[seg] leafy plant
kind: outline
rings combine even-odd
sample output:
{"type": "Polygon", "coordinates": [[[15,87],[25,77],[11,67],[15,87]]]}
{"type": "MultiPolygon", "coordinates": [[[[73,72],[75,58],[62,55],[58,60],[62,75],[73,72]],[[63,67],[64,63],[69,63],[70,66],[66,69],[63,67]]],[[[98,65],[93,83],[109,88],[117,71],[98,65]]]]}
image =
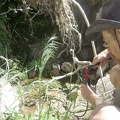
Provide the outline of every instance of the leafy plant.
{"type": "Polygon", "coordinates": [[[56,49],[57,51],[57,45],[59,44],[56,40],[57,38],[54,34],[48,41],[43,51],[42,56],[38,61],[37,63],[39,70],[39,79],[41,79],[43,71],[45,67],[45,66],[49,59],[54,57],[55,53],[56,49]]]}

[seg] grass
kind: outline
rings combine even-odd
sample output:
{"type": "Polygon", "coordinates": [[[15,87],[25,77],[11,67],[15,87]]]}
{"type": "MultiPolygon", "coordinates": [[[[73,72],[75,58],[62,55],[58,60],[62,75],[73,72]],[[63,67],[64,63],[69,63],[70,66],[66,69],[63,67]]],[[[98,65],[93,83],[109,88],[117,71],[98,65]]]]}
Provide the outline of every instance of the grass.
{"type": "MultiPolygon", "coordinates": [[[[19,36],[21,37],[19,33],[17,33],[17,29],[20,29],[16,27],[19,21],[19,18],[15,25],[14,23],[13,25],[13,29],[8,29],[11,27],[9,23],[9,22],[15,14],[17,17],[17,13],[13,14],[13,12],[10,12],[8,16],[5,14],[0,16],[0,56],[4,56],[0,58],[0,94],[1,92],[0,97],[3,97],[5,101],[2,101],[3,99],[0,102],[3,105],[0,109],[0,119],[3,120],[69,120],[73,114],[70,111],[71,106],[75,104],[75,100],[71,101],[68,102],[68,106],[66,108],[65,112],[61,113],[58,111],[62,108],[53,108],[53,104],[52,101],[55,98],[48,93],[53,90],[56,92],[53,91],[53,95],[58,91],[58,95],[59,93],[61,97],[63,93],[64,92],[63,87],[59,82],[60,81],[55,81],[49,82],[49,80],[43,79],[43,73],[46,65],[51,58],[54,58],[54,56],[58,48],[59,43],[57,42],[58,38],[54,35],[50,37],[45,38],[45,46],[43,50],[42,54],[37,60],[32,62],[31,64],[32,64],[29,69],[22,66],[21,68],[20,64],[23,64],[18,60],[16,60],[18,57],[11,54],[14,53],[14,48],[18,48],[18,53],[26,54],[24,50],[26,44],[20,44],[18,46],[19,41],[21,43],[23,39],[18,40],[19,36]],[[28,79],[28,72],[34,68],[38,70],[38,78],[39,79],[35,80],[28,79]],[[27,109],[29,109],[33,110],[32,114],[28,112],[27,114],[27,109]],[[19,103],[13,107],[12,107],[17,101],[21,102],[19,103]],[[37,109],[37,114],[34,110],[34,107],[38,108],[37,109]],[[15,34],[11,33],[11,31],[13,31],[18,34],[15,34]],[[3,104],[6,100],[8,102],[4,104],[3,104]],[[28,104],[32,105],[28,107],[27,104],[28,104]],[[5,110],[3,111],[2,107],[4,107],[5,110]],[[17,109],[20,108],[20,111],[17,109]],[[1,94],[5,95],[1,96],[1,94]],[[11,18],[8,17],[12,16],[11,18]],[[16,35],[17,37],[14,36],[16,35]],[[8,106],[6,105],[9,104],[8,106]]],[[[1,3],[4,3],[3,9],[6,6],[7,2],[8,2],[10,7],[12,4],[14,8],[14,4],[9,1],[4,1],[2,0],[1,3]]],[[[62,101],[57,98],[55,99],[58,103],[61,102],[62,101]]],[[[20,56],[20,58],[24,60],[23,56],[18,55],[20,56]]],[[[71,90],[71,86],[67,89],[71,90]]],[[[0,7],[0,10],[2,10],[2,7],[0,7]]],[[[65,92],[66,96],[68,95],[65,92]]]]}
{"type": "MultiPolygon", "coordinates": [[[[1,120],[63,120],[70,120],[72,113],[70,111],[71,106],[74,105],[75,101],[69,102],[69,104],[66,110],[65,110],[66,112],[61,114],[57,110],[56,112],[56,107],[54,110],[52,107],[53,103],[52,105],[51,100],[55,98],[50,97],[49,92],[50,91],[54,89],[55,89],[62,92],[58,93],[61,94],[63,92],[62,89],[63,86],[57,81],[55,81],[49,84],[47,84],[48,82],[48,80],[43,80],[41,77],[41,80],[37,80],[31,83],[24,86],[21,85],[19,82],[25,82],[26,76],[26,72],[21,72],[13,74],[12,72],[15,70],[11,69],[9,73],[3,74],[5,75],[3,76],[8,75],[8,82],[5,84],[9,84],[10,81],[14,81],[19,78],[19,81],[17,86],[13,89],[17,91],[18,98],[13,102],[13,105],[15,101],[18,100],[23,104],[26,102],[28,102],[28,103],[32,101],[35,100],[38,105],[39,103],[39,109],[37,114],[36,115],[33,111],[33,114],[27,114],[26,111],[22,113],[18,111],[15,109],[11,108],[7,108],[4,114],[1,115],[1,120]],[[20,78],[24,78],[24,80],[20,79],[20,78]],[[23,77],[20,76],[24,75],[23,76],[23,77]],[[29,99],[26,98],[29,97],[29,99]],[[31,99],[32,97],[32,100],[31,99]]],[[[5,80],[2,75],[1,80],[5,80]]],[[[29,109],[34,109],[30,107],[29,109]]],[[[7,94],[9,95],[9,93],[5,93],[7,94]]],[[[11,96],[7,97],[9,98],[11,96]]],[[[23,108],[26,109],[26,108],[27,107],[23,108]]],[[[68,88],[69,89],[72,87],[68,88]]]]}
{"type": "Polygon", "coordinates": [[[48,41],[44,49],[42,56],[38,61],[37,63],[39,70],[39,79],[41,79],[42,75],[44,69],[46,64],[50,58],[54,58],[55,52],[57,49],[57,47],[59,43],[56,41],[54,40],[58,39],[54,34],[48,41]]]}
{"type": "MultiPolygon", "coordinates": [[[[9,64],[9,71],[5,70],[1,68],[1,76],[0,80],[3,81],[8,81],[1,87],[3,87],[7,84],[11,85],[10,84],[10,83],[13,85],[17,83],[16,87],[14,86],[10,88],[10,91],[16,91],[18,96],[12,103],[13,105],[18,99],[20,102],[19,106],[17,106],[14,108],[19,107],[19,109],[22,105],[35,101],[35,103],[38,106],[34,105],[39,109],[36,115],[34,111],[33,114],[26,113],[26,111],[23,111],[28,107],[24,106],[22,113],[19,111],[13,108],[7,107],[4,113],[1,113],[1,119],[6,120],[62,120],[60,119],[68,120],[70,119],[71,113],[69,110],[74,103],[75,102],[70,102],[69,106],[65,113],[60,114],[59,112],[52,108],[51,98],[48,93],[52,90],[55,89],[59,91],[61,91],[59,94],[61,94],[63,86],[57,81],[54,81],[49,83],[49,80],[45,80],[42,78],[42,74],[44,70],[44,68],[46,64],[51,57],[54,57],[55,51],[57,50],[57,46],[58,42],[56,42],[56,38],[57,37],[53,36],[47,42],[45,47],[41,58],[39,58],[35,65],[37,64],[37,66],[39,69],[39,76],[38,80],[30,82],[29,78],[28,80],[27,72],[28,72],[26,69],[21,71],[21,70],[17,68],[17,65],[20,63],[16,64],[13,65],[12,67],[10,62],[9,64]],[[23,83],[26,83],[24,87],[23,83]]],[[[7,96],[7,100],[8,99],[13,96],[10,94],[12,96],[7,96]]],[[[6,94],[9,95],[9,92],[8,90],[6,94]]],[[[6,65],[6,61],[2,64],[6,65]]],[[[70,88],[71,90],[71,85],[70,88]]]]}

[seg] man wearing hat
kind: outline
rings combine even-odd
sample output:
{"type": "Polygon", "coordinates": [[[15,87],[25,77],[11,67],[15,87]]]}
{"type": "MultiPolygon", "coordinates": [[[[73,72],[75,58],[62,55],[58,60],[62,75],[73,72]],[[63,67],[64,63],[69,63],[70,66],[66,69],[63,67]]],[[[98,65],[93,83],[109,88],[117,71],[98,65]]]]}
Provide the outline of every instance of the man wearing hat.
{"type": "MultiPolygon", "coordinates": [[[[98,39],[102,34],[103,40],[106,43],[104,44],[107,48],[96,56],[94,58],[92,63],[93,65],[99,62],[101,66],[106,64],[107,63],[109,58],[111,57],[113,59],[117,62],[117,65],[113,67],[110,73],[110,80],[116,89],[116,93],[118,90],[120,93],[120,0],[108,0],[103,6],[101,10],[99,16],[98,14],[99,20],[97,17],[97,20],[93,22],[86,32],[86,37],[90,39],[88,40],[98,40],[98,39]]],[[[110,104],[103,102],[102,102],[98,96],[99,95],[94,94],[88,89],[86,85],[82,84],[81,85],[81,93],[84,98],[92,103],[95,107],[90,117],[90,120],[120,120],[120,101],[117,102],[119,103],[110,104]]],[[[91,85],[91,89],[95,92],[95,88],[92,86],[91,85]]]]}

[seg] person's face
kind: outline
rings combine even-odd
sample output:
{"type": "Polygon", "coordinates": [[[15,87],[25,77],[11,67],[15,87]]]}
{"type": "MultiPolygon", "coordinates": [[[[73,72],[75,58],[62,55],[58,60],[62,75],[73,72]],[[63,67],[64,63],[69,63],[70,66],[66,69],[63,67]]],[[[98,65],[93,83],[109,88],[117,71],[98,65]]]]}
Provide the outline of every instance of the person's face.
{"type": "Polygon", "coordinates": [[[119,40],[120,36],[119,34],[117,34],[118,33],[113,31],[115,30],[104,30],[106,31],[102,31],[103,39],[103,40],[107,46],[108,47],[108,51],[109,49],[111,53],[118,59],[120,59],[120,50],[119,45],[117,40],[118,38],[119,40]],[[117,39],[116,38],[117,35],[117,39]],[[116,37],[115,35],[116,34],[116,37]]]}

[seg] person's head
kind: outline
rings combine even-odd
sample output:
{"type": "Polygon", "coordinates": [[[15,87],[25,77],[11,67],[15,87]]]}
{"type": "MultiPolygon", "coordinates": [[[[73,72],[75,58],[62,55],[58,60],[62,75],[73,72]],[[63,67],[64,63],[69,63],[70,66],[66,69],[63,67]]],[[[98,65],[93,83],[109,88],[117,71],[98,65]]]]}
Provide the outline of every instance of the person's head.
{"type": "Polygon", "coordinates": [[[120,31],[120,0],[109,0],[106,2],[105,3],[100,10],[97,20],[94,21],[87,30],[85,34],[87,39],[88,37],[90,41],[91,40],[96,40],[101,36],[101,32],[102,33],[104,41],[107,43],[108,41],[110,42],[109,44],[108,42],[109,49],[111,49],[112,51],[114,55],[115,52],[116,53],[117,50],[113,50],[112,49],[116,48],[114,47],[112,47],[117,45],[116,49],[117,49],[118,47],[120,52],[120,48],[119,46],[120,42],[117,41],[120,41],[120,33],[119,35],[120,31]],[[110,41],[113,41],[114,46],[109,45],[111,43],[113,43],[110,41]]]}
{"type": "Polygon", "coordinates": [[[105,44],[105,48],[106,46],[116,58],[120,59],[120,29],[108,29],[110,30],[106,30],[102,31],[103,41],[105,42],[104,46],[105,44]]]}

